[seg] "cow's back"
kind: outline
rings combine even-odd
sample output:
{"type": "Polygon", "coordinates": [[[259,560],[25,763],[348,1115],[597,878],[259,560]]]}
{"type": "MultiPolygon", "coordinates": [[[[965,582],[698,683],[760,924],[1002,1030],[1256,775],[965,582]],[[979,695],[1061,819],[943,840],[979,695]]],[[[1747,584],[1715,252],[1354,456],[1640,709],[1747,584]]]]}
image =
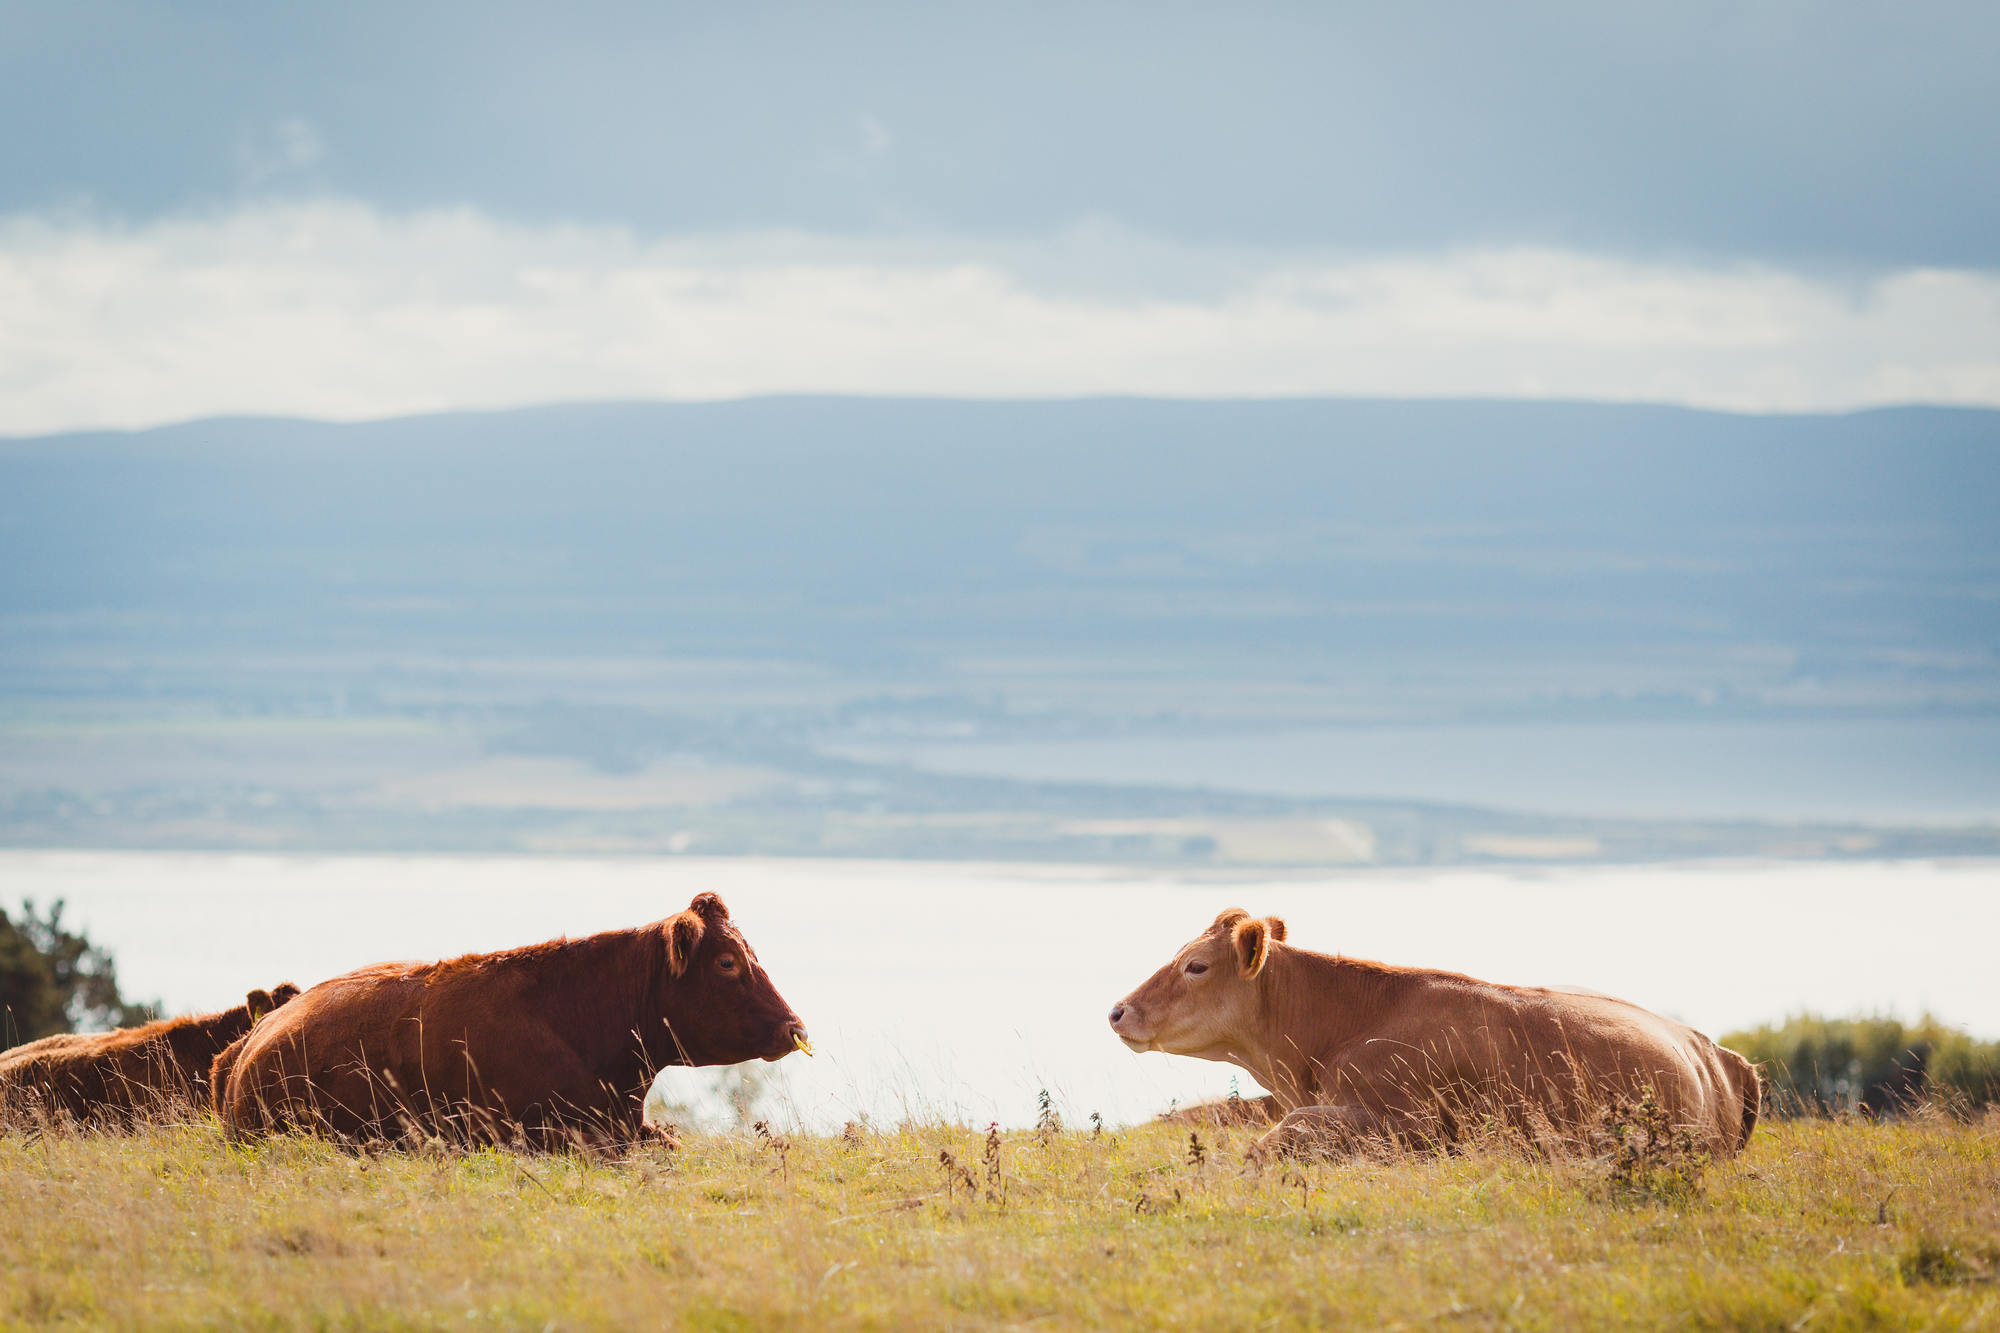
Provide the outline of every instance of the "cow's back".
{"type": "Polygon", "coordinates": [[[251,1032],[215,1058],[211,1096],[219,1120],[231,1131],[256,1131],[284,1124],[303,1124],[349,1134],[376,1120],[400,1093],[390,1072],[423,1039],[427,978],[434,964],[386,963],[363,968],[313,986],[256,1025],[251,1032]]]}
{"type": "Polygon", "coordinates": [[[1650,1093],[1674,1122],[1689,1127],[1718,1155],[1740,1149],[1755,1118],[1755,1076],[1745,1061],[1688,1027],[1613,996],[1576,989],[1503,986],[1449,973],[1425,973],[1406,969],[1398,998],[1324,1060],[1333,1077],[1321,1094],[1335,1102],[1349,1096],[1413,1111],[1424,1105],[1448,1108],[1458,1117],[1541,1115],[1566,1135],[1589,1128],[1620,1100],[1636,1103],[1650,1093]]]}
{"type": "Polygon", "coordinates": [[[1721,1047],[1694,1028],[1614,996],[1571,988],[1557,989],[1502,987],[1526,1031],[1553,1068],[1573,1064],[1573,1084],[1580,1089],[1571,1113],[1589,1117],[1602,1114],[1615,1099],[1635,1102],[1650,1094],[1676,1123],[1694,1131],[1714,1153],[1727,1154],[1741,1149],[1756,1118],[1756,1073],[1742,1057],[1721,1047]]]}

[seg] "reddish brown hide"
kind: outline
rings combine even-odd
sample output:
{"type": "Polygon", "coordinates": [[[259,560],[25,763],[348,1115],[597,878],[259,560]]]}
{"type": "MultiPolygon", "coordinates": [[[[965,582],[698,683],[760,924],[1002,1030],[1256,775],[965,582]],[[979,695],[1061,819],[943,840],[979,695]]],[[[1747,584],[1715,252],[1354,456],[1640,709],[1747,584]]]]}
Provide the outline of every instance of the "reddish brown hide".
{"type": "Polygon", "coordinates": [[[287,982],[268,992],[260,989],[249,992],[244,1004],[216,1013],[180,1017],[100,1034],[60,1034],[0,1052],[0,1104],[10,1118],[55,1115],[88,1122],[126,1121],[200,1105],[208,1099],[209,1068],[218,1053],[252,1030],[255,1023],[301,993],[287,982]]]}
{"type": "Polygon", "coordinates": [[[300,1127],[354,1139],[437,1135],[455,1141],[628,1142],[640,1136],[643,1094],[664,1064],[711,1065],[784,1057],[804,1040],[804,1026],[776,990],[717,896],[702,893],[683,913],[643,927],[436,962],[378,964],[319,984],[216,1059],[213,1083],[215,1111],[232,1134],[300,1127]]]}
{"type": "Polygon", "coordinates": [[[1674,1123],[1714,1154],[1733,1154],[1745,1144],[1759,1114],[1760,1084],[1749,1062],[1692,1029],[1616,998],[1583,991],[1498,985],[1451,973],[1350,960],[1288,945],[1284,922],[1231,908],[1111,1011],[1111,1027],[1128,1046],[1234,1063],[1272,1091],[1281,1118],[1259,1143],[1263,1151],[1339,1153],[1373,1142],[1438,1142],[1492,1124],[1573,1141],[1586,1137],[1607,1106],[1653,1094],[1674,1123]]]}

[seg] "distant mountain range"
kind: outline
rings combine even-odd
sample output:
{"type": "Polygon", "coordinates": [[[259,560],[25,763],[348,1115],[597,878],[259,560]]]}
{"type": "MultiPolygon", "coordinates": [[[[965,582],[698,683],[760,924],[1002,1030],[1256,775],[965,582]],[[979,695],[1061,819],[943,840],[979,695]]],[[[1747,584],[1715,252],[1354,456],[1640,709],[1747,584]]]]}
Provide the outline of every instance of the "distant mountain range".
{"type": "Polygon", "coordinates": [[[75,435],[0,443],[0,605],[14,648],[92,622],[100,633],[289,648],[754,652],[815,660],[920,663],[979,653],[1163,654],[1185,661],[1275,656],[1333,667],[1347,654],[1488,651],[1556,663],[1607,650],[1784,650],[1815,671],[1944,673],[2000,643],[2000,412],[1909,408],[1830,417],[1749,417],[1661,408],[1490,402],[963,402],[795,399],[692,405],[585,406],[336,425],[276,420],[219,420],[129,434],[75,435]]]}
{"type": "MultiPolygon", "coordinates": [[[[537,752],[615,776],[667,762],[750,763],[795,775],[880,740],[1154,735],[1500,719],[1530,727],[1600,719],[2000,717],[2000,412],[1915,408],[1832,416],[1752,417],[1651,407],[1490,402],[992,402],[783,398],[700,405],[610,404],[344,424],[249,419],[0,442],[0,707],[16,729],[0,757],[0,799],[112,799],[116,772],[37,782],[76,748],[49,728],[161,728],[164,718],[329,718],[455,728],[478,755],[537,752]]],[[[1192,824],[1162,826],[1168,844],[1218,846],[1192,824]]],[[[237,788],[261,790],[273,770],[245,757],[237,788]]],[[[1117,805],[1082,800],[1101,837],[1117,805]]]]}

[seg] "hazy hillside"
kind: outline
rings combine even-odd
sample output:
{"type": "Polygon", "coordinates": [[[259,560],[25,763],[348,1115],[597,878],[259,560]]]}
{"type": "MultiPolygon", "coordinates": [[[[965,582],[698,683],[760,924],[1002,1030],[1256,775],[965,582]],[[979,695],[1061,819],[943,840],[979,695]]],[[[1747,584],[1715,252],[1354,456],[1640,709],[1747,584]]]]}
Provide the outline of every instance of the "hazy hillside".
{"type": "Polygon", "coordinates": [[[1323,665],[1379,649],[1452,653],[1475,645],[1544,660],[1672,646],[1682,652],[1753,646],[1808,655],[1814,673],[1936,673],[1993,646],[2000,614],[1985,582],[1999,566],[2000,413],[1909,409],[1830,418],[1752,418],[1652,408],[1491,403],[992,403],[785,399],[724,404],[575,407],[337,426],[280,421],[215,421],[130,435],[73,436],[0,446],[0,517],[12,555],[0,577],[4,613],[117,625],[146,641],[183,632],[269,646],[542,648],[776,652],[821,660],[938,661],[977,652],[1168,652],[1179,658],[1312,653],[1323,665]]]}
{"type": "MultiPolygon", "coordinates": [[[[1294,734],[1317,727],[1519,725],[1523,806],[1534,807],[1534,756],[1561,750],[1565,726],[1683,721],[1932,727],[1976,778],[2000,705],[2000,412],[1912,409],[1833,417],[1745,417],[1658,408],[1479,402],[992,402],[774,399],[709,405],[601,405],[339,425],[247,419],[0,443],[0,685],[11,720],[0,775],[18,810],[125,792],[101,818],[130,828],[140,806],[211,783],[274,810],[304,792],[373,792],[426,771],[486,774],[389,800],[399,809],[481,811],[589,803],[560,770],[495,779],[494,762],[575,762],[609,779],[677,764],[763,776],[667,787],[713,806],[783,791],[808,810],[855,781],[890,813],[912,809],[901,763],[969,742],[1294,734]]],[[[1156,774],[1171,787],[1266,786],[1194,766],[1156,774]]],[[[993,767],[1030,785],[1102,775],[1052,769],[993,767]]],[[[657,783],[605,807],[649,810],[668,800],[657,783]]],[[[1389,795],[1450,801],[1416,775],[1389,795]]],[[[1365,774],[1337,783],[1343,797],[1372,797],[1365,774]]]]}

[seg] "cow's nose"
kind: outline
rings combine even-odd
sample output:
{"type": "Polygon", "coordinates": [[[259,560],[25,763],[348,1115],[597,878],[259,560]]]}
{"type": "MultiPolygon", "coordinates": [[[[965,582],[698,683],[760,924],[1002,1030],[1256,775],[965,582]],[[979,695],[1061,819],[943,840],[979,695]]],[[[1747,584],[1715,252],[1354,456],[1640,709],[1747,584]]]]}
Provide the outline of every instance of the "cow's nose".
{"type": "Polygon", "coordinates": [[[796,1050],[812,1055],[812,1048],[803,1023],[794,1016],[782,1022],[777,1028],[773,1045],[763,1058],[767,1060],[778,1060],[796,1050]]]}
{"type": "Polygon", "coordinates": [[[1126,1006],[1121,1004],[1114,1007],[1110,1012],[1109,1021],[1114,1027],[1120,1022],[1126,1011],[1126,1006]]]}

